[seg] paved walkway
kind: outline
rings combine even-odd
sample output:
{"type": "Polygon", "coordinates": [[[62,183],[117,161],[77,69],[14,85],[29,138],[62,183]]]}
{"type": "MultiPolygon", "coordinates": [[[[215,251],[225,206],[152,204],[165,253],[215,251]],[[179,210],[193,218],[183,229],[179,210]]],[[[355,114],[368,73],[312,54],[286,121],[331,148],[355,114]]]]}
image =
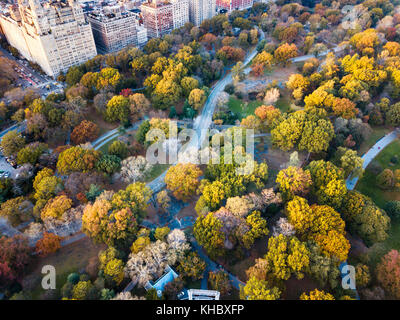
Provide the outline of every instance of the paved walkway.
{"type": "MultiPolygon", "coordinates": [[[[399,129],[395,129],[376,142],[374,146],[367,151],[362,157],[364,161],[363,165],[363,169],[365,169],[371,162],[383,149],[397,138],[400,133],[399,129]]],[[[354,178],[348,178],[346,181],[346,186],[348,190],[353,190],[355,187],[359,179],[360,178],[356,177],[354,178]]]]}

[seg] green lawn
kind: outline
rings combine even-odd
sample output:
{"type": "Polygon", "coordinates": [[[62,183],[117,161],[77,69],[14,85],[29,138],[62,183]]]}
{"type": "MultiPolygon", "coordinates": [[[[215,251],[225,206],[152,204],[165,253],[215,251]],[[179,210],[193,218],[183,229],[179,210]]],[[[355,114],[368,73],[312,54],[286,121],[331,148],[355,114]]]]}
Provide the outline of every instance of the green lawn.
{"type": "Polygon", "coordinates": [[[277,102],[276,103],[276,107],[281,110],[282,113],[288,112],[290,109],[290,99],[286,96],[281,96],[277,102]]]}
{"type": "Polygon", "coordinates": [[[108,149],[111,144],[119,137],[119,135],[115,135],[113,139],[112,139],[106,143],[101,147],[98,150],[105,154],[108,153],[108,149]]]}
{"type": "MultiPolygon", "coordinates": [[[[393,200],[400,200],[400,191],[389,191],[380,189],[376,185],[376,175],[367,166],[363,178],[357,183],[356,190],[372,198],[372,199],[379,207],[384,208],[387,202],[393,200]]],[[[400,219],[392,219],[388,238],[385,242],[376,244],[369,249],[370,264],[373,268],[378,263],[381,257],[391,249],[400,249],[400,219]]],[[[397,165],[392,164],[390,160],[394,154],[400,154],[400,140],[395,140],[379,153],[377,157],[372,161],[379,163],[384,168],[396,169],[400,169],[400,163],[396,164],[397,165]]]]}
{"type": "Polygon", "coordinates": [[[238,116],[239,119],[245,118],[249,115],[254,114],[255,109],[263,104],[262,103],[261,101],[251,101],[247,103],[242,100],[235,97],[231,96],[229,100],[228,105],[229,109],[238,116]]]}
{"type": "MultiPolygon", "coordinates": [[[[396,200],[400,200],[400,192],[396,191],[389,191],[380,189],[376,185],[376,175],[367,167],[363,176],[359,181],[355,189],[366,195],[372,198],[379,207],[384,208],[387,201],[396,200]]],[[[400,140],[396,140],[388,145],[385,149],[381,151],[373,161],[379,163],[383,169],[388,168],[393,170],[400,169],[400,162],[395,165],[390,162],[390,159],[395,155],[400,155],[400,140]]]]}
{"type": "Polygon", "coordinates": [[[166,170],[170,167],[170,164],[155,164],[152,169],[151,171],[145,180],[145,182],[149,182],[153,180],[159,176],[166,170]]]}
{"type": "Polygon", "coordinates": [[[372,127],[373,131],[369,138],[362,143],[358,151],[358,153],[360,156],[367,152],[374,144],[384,136],[391,131],[391,129],[384,127],[372,127]]]}

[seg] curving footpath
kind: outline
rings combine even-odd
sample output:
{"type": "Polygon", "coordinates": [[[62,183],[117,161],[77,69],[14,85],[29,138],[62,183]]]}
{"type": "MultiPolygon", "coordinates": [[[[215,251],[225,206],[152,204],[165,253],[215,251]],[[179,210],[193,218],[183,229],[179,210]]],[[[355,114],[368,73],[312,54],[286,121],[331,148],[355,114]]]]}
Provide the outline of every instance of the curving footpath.
{"type": "MultiPolygon", "coordinates": [[[[388,145],[392,142],[398,137],[400,133],[400,129],[398,128],[391,132],[386,135],[375,143],[361,158],[364,160],[363,165],[363,169],[367,168],[367,167],[376,156],[388,145]]],[[[359,179],[360,178],[356,177],[354,178],[348,178],[346,181],[346,186],[348,190],[353,190],[355,187],[359,179]]]]}
{"type": "MultiPolygon", "coordinates": [[[[363,165],[363,169],[366,169],[371,162],[385,147],[398,138],[400,132],[398,128],[391,132],[386,135],[375,143],[361,158],[364,160],[363,165]]],[[[348,190],[353,190],[355,187],[360,177],[356,177],[354,178],[348,178],[346,181],[346,186],[348,190]]],[[[346,270],[347,265],[347,261],[343,261],[340,266],[342,282],[348,274],[347,272],[342,272],[343,268],[346,270]]],[[[353,289],[357,300],[360,300],[357,289],[353,289]]]]}

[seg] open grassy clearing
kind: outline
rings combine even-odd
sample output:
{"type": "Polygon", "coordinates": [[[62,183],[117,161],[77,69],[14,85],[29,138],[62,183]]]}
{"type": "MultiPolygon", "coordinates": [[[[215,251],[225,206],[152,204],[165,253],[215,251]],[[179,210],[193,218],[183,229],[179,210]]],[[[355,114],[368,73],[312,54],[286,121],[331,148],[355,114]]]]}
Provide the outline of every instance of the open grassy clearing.
{"type": "Polygon", "coordinates": [[[63,285],[66,281],[69,274],[73,272],[78,272],[84,270],[88,264],[89,260],[93,257],[97,257],[99,251],[105,249],[105,245],[94,244],[88,237],[82,239],[71,244],[61,248],[59,251],[44,258],[38,258],[30,265],[26,276],[23,281],[24,285],[24,289],[28,289],[32,295],[32,299],[40,299],[40,296],[46,292],[41,285],[42,275],[41,270],[44,265],[51,265],[55,267],[56,273],[56,290],[60,290],[63,285]]]}
{"type": "Polygon", "coordinates": [[[387,127],[372,127],[373,131],[371,135],[362,143],[358,151],[358,153],[360,156],[367,152],[374,144],[388,133],[392,131],[392,129],[387,127]]]}
{"type": "MultiPolygon", "coordinates": [[[[356,190],[372,198],[372,199],[377,205],[383,209],[388,201],[396,200],[400,200],[400,192],[395,190],[381,190],[376,184],[376,174],[371,169],[371,165],[367,167],[367,168],[362,179],[360,179],[356,187],[356,190]]],[[[379,262],[382,256],[392,249],[400,250],[400,219],[396,218],[391,220],[391,228],[387,240],[382,243],[377,243],[368,249],[369,264],[373,269],[379,262]]],[[[395,140],[379,153],[377,157],[372,161],[379,164],[380,164],[383,169],[388,168],[393,169],[400,169],[400,163],[392,164],[390,160],[395,155],[400,155],[400,140],[395,140]]]]}

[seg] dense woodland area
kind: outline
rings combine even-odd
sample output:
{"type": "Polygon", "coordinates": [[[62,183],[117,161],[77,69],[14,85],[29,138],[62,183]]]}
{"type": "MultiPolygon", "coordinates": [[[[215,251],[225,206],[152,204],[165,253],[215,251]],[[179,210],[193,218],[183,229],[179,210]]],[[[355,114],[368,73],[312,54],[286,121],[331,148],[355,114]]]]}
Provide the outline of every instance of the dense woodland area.
{"type": "Polygon", "coordinates": [[[176,299],[183,288],[199,287],[208,263],[201,254],[218,263],[222,267],[206,274],[208,289],[219,290],[223,299],[269,300],[284,299],[318,300],[355,299],[355,291],[341,288],[339,264],[344,261],[355,267],[357,292],[362,299],[400,299],[400,229],[400,144],[384,149],[380,158],[364,169],[362,155],[387,133],[400,126],[400,0],[289,1],[279,0],[271,4],[255,3],[251,9],[218,15],[196,27],[189,23],[162,38],[150,39],[143,49],[127,48],[115,54],[101,55],[59,76],[57,80],[68,84],[64,94],[50,94],[44,99],[33,89],[13,88],[13,70],[7,67],[7,58],[0,57],[0,124],[4,129],[14,122],[27,123],[25,132],[9,131],[1,140],[2,154],[16,161],[18,174],[15,178],[0,178],[0,217],[22,232],[0,237],[0,289],[7,299],[122,299],[176,299]],[[233,150],[246,158],[253,170],[242,175],[243,163],[226,164],[221,152],[219,164],[180,163],[163,166],[150,164],[144,155],[151,144],[145,136],[152,129],[160,129],[168,137],[173,120],[190,121],[199,116],[215,84],[230,72],[233,80],[218,97],[212,124],[231,126],[211,137],[208,149],[213,152],[213,141],[243,132],[243,146],[233,150]],[[33,269],[47,259],[64,259],[62,242],[81,231],[98,247],[86,258],[84,268],[71,267],[58,276],[57,290],[42,290],[33,269]],[[194,220],[193,227],[171,229],[164,224],[150,229],[145,223],[150,221],[156,225],[179,202],[194,220]],[[167,284],[161,298],[152,290],[144,291],[144,285],[159,278],[167,266],[173,267],[180,276],[167,284]],[[252,129],[263,137],[256,140],[256,151],[268,149],[264,160],[253,158],[246,154],[244,129],[252,129]],[[166,188],[156,193],[146,184],[165,171],[166,188]],[[114,128],[118,137],[100,148],[91,143],[114,128]],[[342,7],[353,4],[356,16],[347,27],[342,7]],[[243,62],[247,54],[256,47],[257,55],[247,66],[243,62]],[[271,154],[283,155],[279,166],[268,161],[271,154]],[[355,190],[348,190],[345,182],[357,178],[359,182],[355,190]],[[243,282],[238,289],[234,286],[227,272],[243,282]],[[132,281],[137,284],[132,291],[122,291],[132,281]],[[296,62],[291,59],[305,55],[312,57],[296,62]],[[288,69],[287,80],[276,80],[288,69]],[[260,83],[261,87],[250,90],[252,83],[260,83]],[[337,52],[326,50],[341,47],[337,52]]]}

